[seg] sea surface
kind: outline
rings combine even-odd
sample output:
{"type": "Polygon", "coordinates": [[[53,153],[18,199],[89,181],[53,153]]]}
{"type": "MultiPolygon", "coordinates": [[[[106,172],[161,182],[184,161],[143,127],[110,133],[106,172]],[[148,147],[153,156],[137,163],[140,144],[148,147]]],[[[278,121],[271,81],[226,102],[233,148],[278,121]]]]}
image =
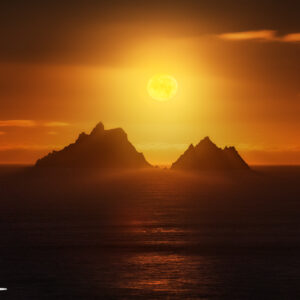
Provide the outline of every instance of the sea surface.
{"type": "Polygon", "coordinates": [[[207,172],[191,173],[157,169],[126,172],[90,171],[66,169],[53,169],[37,171],[29,167],[11,166],[1,166],[0,174],[0,287],[5,287],[8,291],[0,291],[0,299],[223,299],[300,299],[300,167],[255,167],[253,172],[207,172]]]}

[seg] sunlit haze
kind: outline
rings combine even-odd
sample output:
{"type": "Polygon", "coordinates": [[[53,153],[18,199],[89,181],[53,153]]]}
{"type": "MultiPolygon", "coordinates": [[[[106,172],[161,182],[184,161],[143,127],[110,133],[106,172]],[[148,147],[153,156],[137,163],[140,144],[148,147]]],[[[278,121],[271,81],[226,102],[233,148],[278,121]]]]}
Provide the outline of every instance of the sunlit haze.
{"type": "MultiPolygon", "coordinates": [[[[237,14],[235,6],[224,1],[217,5],[194,2],[167,1],[163,3],[152,1],[142,6],[128,2],[124,13],[125,2],[117,1],[115,6],[84,6],[74,3],[71,13],[66,3],[50,2],[41,8],[30,1],[12,7],[8,2],[1,10],[0,87],[1,106],[0,115],[0,163],[34,163],[36,159],[54,149],[59,149],[74,141],[81,131],[89,132],[97,122],[102,121],[106,128],[122,127],[135,147],[153,164],[169,165],[192,143],[197,143],[205,136],[210,136],[219,146],[234,145],[250,164],[300,164],[300,139],[299,39],[300,26],[296,11],[287,4],[273,4],[272,14],[266,17],[253,5],[239,9],[237,14]],[[172,89],[166,90],[166,82],[157,90],[158,79],[154,74],[169,74],[172,89]],[[55,11],[55,25],[49,16],[55,11]],[[14,21],[8,18],[8,11],[15,16],[14,21]]],[[[261,12],[267,7],[268,1],[261,3],[261,12]]]]}

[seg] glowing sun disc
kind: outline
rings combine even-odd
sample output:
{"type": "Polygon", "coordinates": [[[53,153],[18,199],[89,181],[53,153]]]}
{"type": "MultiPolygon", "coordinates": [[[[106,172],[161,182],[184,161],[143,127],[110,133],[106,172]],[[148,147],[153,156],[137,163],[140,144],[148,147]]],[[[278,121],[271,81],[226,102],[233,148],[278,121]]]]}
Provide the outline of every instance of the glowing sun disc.
{"type": "Polygon", "coordinates": [[[177,82],[175,78],[169,75],[163,74],[159,74],[154,76],[148,81],[147,89],[150,96],[154,99],[160,101],[166,101],[172,98],[176,95],[178,87],[178,86],[177,82]]]}

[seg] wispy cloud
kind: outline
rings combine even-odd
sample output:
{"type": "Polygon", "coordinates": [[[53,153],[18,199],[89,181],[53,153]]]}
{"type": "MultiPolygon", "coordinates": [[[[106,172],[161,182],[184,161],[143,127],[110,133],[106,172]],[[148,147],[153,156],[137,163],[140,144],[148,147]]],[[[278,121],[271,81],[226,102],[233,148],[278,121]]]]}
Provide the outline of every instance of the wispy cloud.
{"type": "Polygon", "coordinates": [[[37,126],[37,123],[35,121],[31,120],[0,120],[0,127],[32,127],[37,126]]]}
{"type": "Polygon", "coordinates": [[[0,120],[0,127],[34,127],[38,126],[51,127],[63,127],[70,126],[70,124],[65,122],[52,121],[48,122],[39,122],[32,120],[0,120]]]}
{"type": "Polygon", "coordinates": [[[5,145],[0,145],[0,152],[2,151],[21,150],[35,151],[38,150],[48,150],[50,151],[54,149],[59,149],[64,147],[61,145],[51,145],[53,144],[46,145],[28,144],[7,144],[5,145]]]}
{"type": "Polygon", "coordinates": [[[260,30],[258,31],[246,31],[242,32],[226,33],[220,35],[218,36],[222,39],[229,40],[243,41],[241,40],[272,40],[274,39],[276,35],[276,31],[270,30],[260,30]]]}
{"type": "Polygon", "coordinates": [[[69,123],[63,122],[51,121],[53,122],[47,122],[43,124],[45,127],[65,127],[70,125],[69,123]]]}
{"type": "Polygon", "coordinates": [[[300,42],[300,33],[290,33],[292,34],[288,34],[283,37],[283,40],[286,42],[300,42]]]}
{"type": "Polygon", "coordinates": [[[275,30],[258,30],[256,31],[247,31],[239,32],[225,33],[218,35],[218,37],[225,40],[238,41],[251,41],[249,40],[256,41],[277,42],[284,42],[289,43],[300,42],[300,33],[293,33],[287,34],[283,36],[279,36],[275,30]]]}

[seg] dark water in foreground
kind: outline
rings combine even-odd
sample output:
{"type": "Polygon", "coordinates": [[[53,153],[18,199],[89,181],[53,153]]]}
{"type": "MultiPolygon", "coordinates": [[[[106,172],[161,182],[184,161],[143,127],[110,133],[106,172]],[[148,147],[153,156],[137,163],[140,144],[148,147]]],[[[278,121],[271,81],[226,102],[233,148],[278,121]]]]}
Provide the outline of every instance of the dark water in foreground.
{"type": "Polygon", "coordinates": [[[197,175],[160,170],[101,175],[95,172],[91,174],[72,174],[72,170],[49,171],[41,173],[30,172],[17,168],[1,167],[0,172],[0,287],[7,287],[8,291],[0,291],[0,299],[247,299],[300,299],[300,168],[275,167],[257,169],[258,173],[250,174],[237,173],[227,174],[202,173],[197,175]]]}

